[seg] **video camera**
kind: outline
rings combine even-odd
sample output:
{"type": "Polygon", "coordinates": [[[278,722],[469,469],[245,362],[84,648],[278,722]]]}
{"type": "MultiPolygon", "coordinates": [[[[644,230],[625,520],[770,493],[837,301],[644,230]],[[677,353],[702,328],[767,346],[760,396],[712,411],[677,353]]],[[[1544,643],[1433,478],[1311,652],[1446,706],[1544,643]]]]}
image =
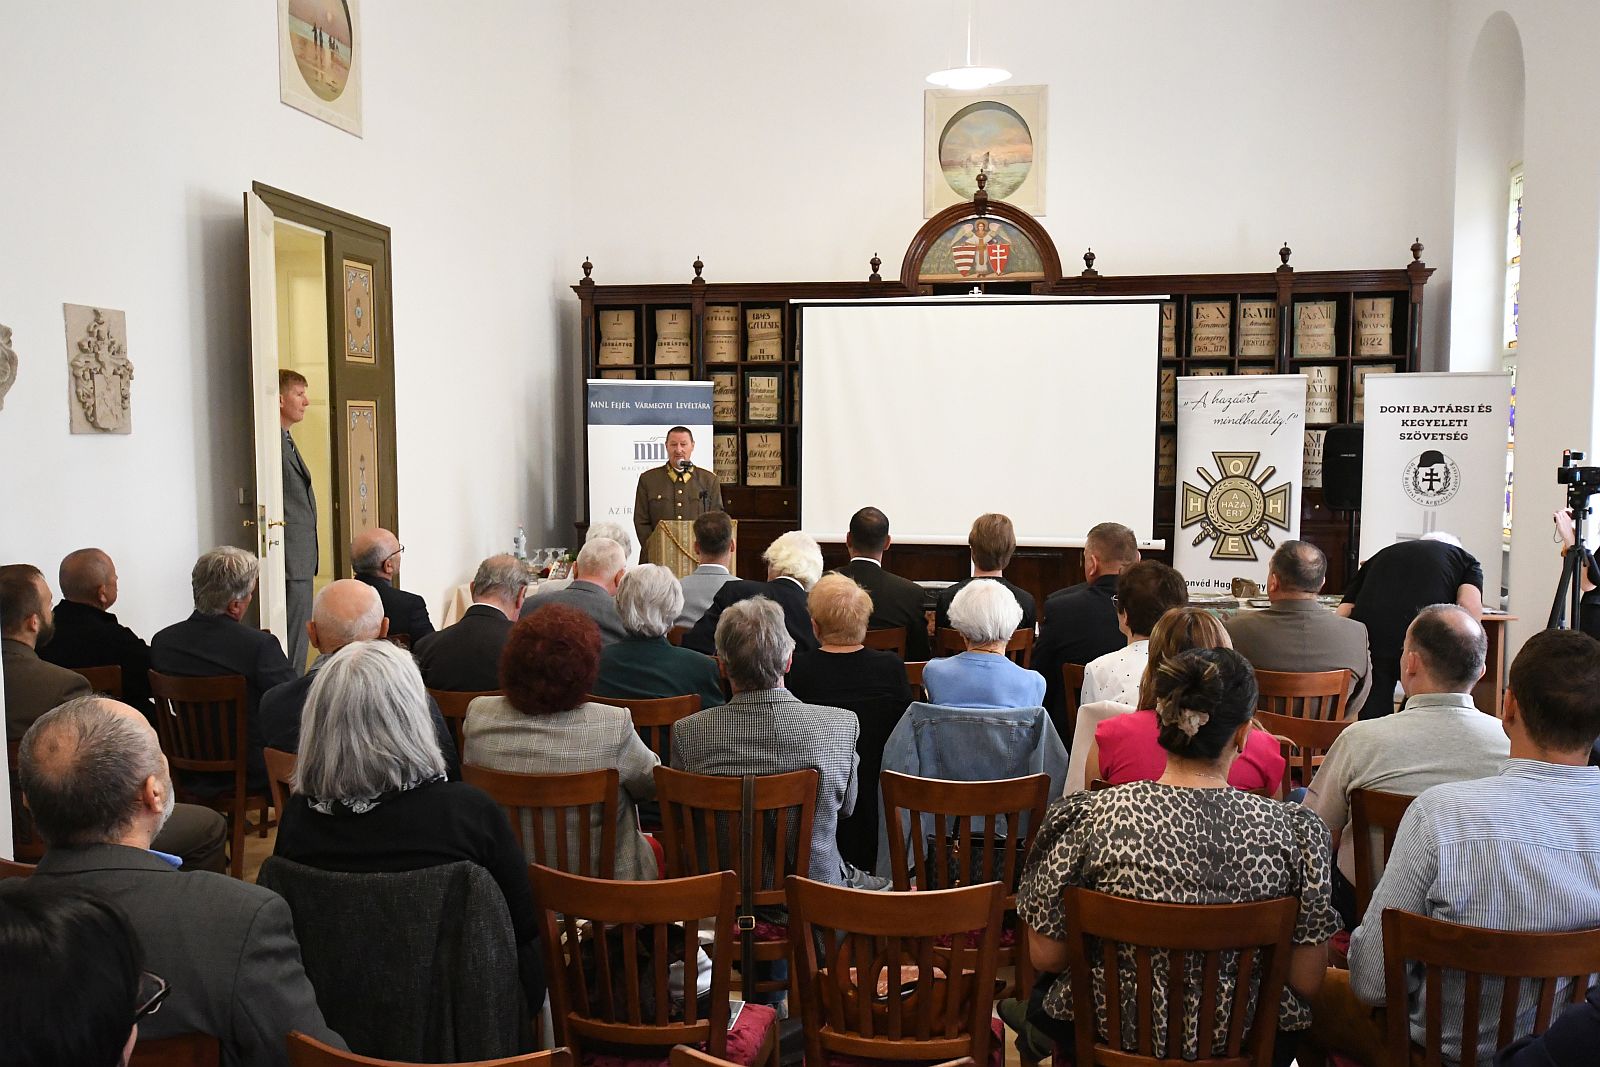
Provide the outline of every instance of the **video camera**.
{"type": "Polygon", "coordinates": [[[1563,451],[1562,461],[1556,472],[1557,483],[1568,487],[1567,492],[1569,503],[1576,507],[1582,504],[1588,497],[1600,492],[1600,467],[1577,465],[1585,458],[1584,453],[1568,449],[1563,451]]]}

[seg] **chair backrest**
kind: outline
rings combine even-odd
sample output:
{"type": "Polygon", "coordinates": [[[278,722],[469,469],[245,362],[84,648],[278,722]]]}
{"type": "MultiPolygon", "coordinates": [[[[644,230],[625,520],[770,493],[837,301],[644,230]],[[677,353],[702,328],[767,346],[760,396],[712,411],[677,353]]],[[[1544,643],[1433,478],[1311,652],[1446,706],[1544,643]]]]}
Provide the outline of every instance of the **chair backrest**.
{"type": "Polygon", "coordinates": [[[129,1063],[129,1067],[218,1067],[220,1060],[220,1042],[215,1036],[202,1034],[186,1034],[157,1039],[141,1039],[136,1042],[129,1063]]]}
{"type": "Polygon", "coordinates": [[[263,749],[263,755],[273,807],[277,810],[281,819],[285,804],[291,793],[290,781],[297,767],[298,754],[268,747],[263,749]]]}
{"type": "Polygon", "coordinates": [[[938,891],[908,893],[855,891],[792,876],[787,881],[790,943],[801,1000],[807,1063],[824,1064],[835,1054],[866,1058],[932,1061],[969,1056],[977,1063],[988,1063],[1004,888],[997,882],[938,891]]]}
{"type": "Polygon", "coordinates": [[[530,774],[493,770],[469,763],[462,764],[462,780],[487,792],[505,810],[512,827],[518,831],[527,861],[589,877],[611,879],[615,872],[615,835],[618,812],[619,771],[612,767],[585,772],[558,774],[530,774]]]}
{"type": "Polygon", "coordinates": [[[12,818],[13,855],[17,861],[35,861],[44,855],[45,843],[40,836],[24,803],[18,776],[18,754],[21,740],[8,740],[6,744],[10,803],[12,818]]]}
{"type": "Polygon", "coordinates": [[[1011,907],[1021,870],[1033,838],[1043,820],[1049,789],[1049,776],[1042,774],[1006,780],[961,782],[921,778],[885,771],[881,777],[894,889],[909,892],[914,871],[917,889],[924,891],[997,881],[1004,886],[1011,907]],[[913,836],[908,850],[906,838],[908,824],[913,836]],[[907,852],[913,855],[908,866],[907,852]]]}
{"type": "Polygon", "coordinates": [[[1076,1030],[1076,1062],[1081,1065],[1112,1063],[1127,1066],[1180,1061],[1188,1034],[1196,1034],[1200,1063],[1219,1062],[1266,1067],[1271,1061],[1281,992],[1287,976],[1298,903],[1292,896],[1242,904],[1177,905],[1115,897],[1079,888],[1067,888],[1064,895],[1076,1030]],[[1103,1041],[1096,1022],[1096,988],[1104,990],[1107,1031],[1103,1041]],[[1220,1024],[1225,1022],[1225,1054],[1217,1055],[1213,1043],[1220,1024]],[[1222,975],[1235,979],[1231,995],[1223,996],[1222,975]],[[1185,1008],[1194,999],[1198,1012],[1190,1018],[1185,1008]]]}
{"type": "Polygon", "coordinates": [[[428,692],[440,709],[452,732],[456,746],[458,757],[465,761],[464,738],[464,722],[468,707],[473,700],[482,696],[497,696],[502,694],[497,690],[468,692],[429,689],[428,692]]]}
{"type": "MultiPolygon", "coordinates": [[[[361,1067],[411,1067],[404,1061],[372,1058],[337,1049],[297,1031],[291,1031],[288,1037],[288,1056],[291,1067],[347,1067],[352,1064],[361,1067]]],[[[573,1067],[571,1053],[563,1047],[548,1051],[529,1053],[509,1057],[441,1065],[441,1067],[573,1067]]]]}
{"type": "Polygon", "coordinates": [[[535,865],[528,874],[541,915],[556,1043],[572,1047],[581,1061],[585,1041],[660,1047],[681,1043],[704,1044],[714,1057],[726,1051],[731,967],[737,941],[731,934],[735,918],[736,879],[732,872],[645,882],[608,881],[578,877],[535,865]],[[681,1010],[674,1010],[668,974],[673,963],[680,964],[684,992],[695,989],[701,927],[717,936],[705,949],[712,959],[710,999],[703,1013],[695,995],[683,996],[681,1010]]]}
{"type": "Polygon", "coordinates": [[[1293,717],[1337,721],[1344,718],[1352,677],[1349,671],[1343,669],[1323,672],[1278,672],[1257,669],[1255,673],[1258,686],[1258,707],[1260,711],[1293,717]]]}
{"type": "Polygon", "coordinates": [[[241,676],[190,677],[168,675],[149,671],[150,686],[157,705],[156,722],[161,748],[174,770],[198,772],[235,772],[239,791],[242,797],[248,741],[247,725],[246,680],[241,676]]]}
{"type": "Polygon", "coordinates": [[[94,691],[121,701],[124,695],[122,673],[122,668],[119,664],[88,667],[76,667],[72,669],[87,680],[94,691]]]}
{"type": "Polygon", "coordinates": [[[926,701],[926,690],[923,680],[923,676],[927,661],[906,661],[905,666],[908,684],[912,691],[914,700],[926,701]]]}
{"type": "Polygon", "coordinates": [[[819,773],[813,768],[778,775],[756,776],[753,811],[756,826],[746,828],[742,821],[742,778],[690,774],[663,766],[654,769],[658,800],[661,808],[667,876],[677,878],[719,871],[741,872],[741,842],[746,832],[752,833],[753,901],[755,905],[779,905],[785,901],[784,879],[793,873],[807,874],[819,773]]]}
{"type": "Polygon", "coordinates": [[[674,626],[667,631],[666,637],[669,643],[676,647],[681,647],[683,638],[689,631],[691,627],[685,626],[674,626]]]}
{"type": "Polygon", "coordinates": [[[1355,887],[1357,903],[1357,922],[1365,915],[1374,889],[1388,861],[1401,819],[1415,797],[1375,790],[1356,789],[1350,795],[1352,830],[1356,872],[1355,887]]]}
{"type": "Polygon", "coordinates": [[[1343,720],[1330,721],[1258,711],[1254,721],[1277,737],[1288,764],[1283,781],[1283,788],[1286,792],[1290,787],[1290,780],[1297,777],[1301,786],[1309,785],[1322,758],[1342,731],[1350,724],[1343,720]]]}
{"type": "Polygon", "coordinates": [[[586,698],[592,702],[628,709],[635,730],[644,742],[658,757],[663,765],[670,765],[671,747],[671,733],[673,724],[701,710],[702,702],[699,694],[692,694],[659,698],[604,697],[591,694],[586,698]]]}
{"type": "MultiPolygon", "coordinates": [[[[1499,1049],[1524,1036],[1545,1032],[1558,1008],[1558,997],[1566,1004],[1582,1003],[1600,966],[1600,929],[1552,933],[1512,933],[1449,923],[1389,908],[1382,916],[1386,994],[1387,1048],[1403,1057],[1420,1057],[1426,1067],[1440,1067],[1442,1061],[1444,1002],[1459,995],[1461,1026],[1460,1067],[1492,1062],[1493,1052],[1479,1060],[1481,1026],[1497,1018],[1491,1049],[1499,1049]],[[1423,966],[1426,1046],[1413,1051],[1409,1024],[1408,961],[1423,966]],[[1444,989],[1445,971],[1453,972],[1455,992],[1444,989]],[[1500,993],[1498,1012],[1486,1011],[1493,1003],[1496,986],[1500,993]]],[[[1401,1058],[1394,1063],[1416,1062],[1416,1058],[1401,1058]]]]}
{"type": "Polygon", "coordinates": [[[1081,695],[1084,681],[1086,664],[1064,663],[1062,667],[1064,715],[1062,721],[1065,730],[1058,731],[1064,740],[1071,742],[1075,737],[1076,723],[1081,702],[1081,695]]]}
{"type": "Polygon", "coordinates": [[[27,878],[35,871],[35,865],[23,862],[17,862],[0,858],[0,880],[11,878],[27,878]]]}
{"type": "MultiPolygon", "coordinates": [[[[1030,628],[1019,628],[1013,633],[1006,646],[1005,655],[1023,667],[1029,666],[1034,645],[1034,631],[1030,628]]],[[[942,627],[937,630],[936,637],[937,648],[941,655],[957,654],[966,650],[966,641],[959,631],[951,627],[942,627]]]]}
{"type": "Polygon", "coordinates": [[[873,629],[869,629],[864,636],[863,643],[866,648],[893,651],[904,661],[906,653],[907,629],[902,626],[873,629]]]}
{"type": "Polygon", "coordinates": [[[1113,784],[1106,780],[1101,778],[1096,778],[1089,781],[1088,786],[1088,790],[1092,792],[1110,788],[1114,788],[1113,784]]]}

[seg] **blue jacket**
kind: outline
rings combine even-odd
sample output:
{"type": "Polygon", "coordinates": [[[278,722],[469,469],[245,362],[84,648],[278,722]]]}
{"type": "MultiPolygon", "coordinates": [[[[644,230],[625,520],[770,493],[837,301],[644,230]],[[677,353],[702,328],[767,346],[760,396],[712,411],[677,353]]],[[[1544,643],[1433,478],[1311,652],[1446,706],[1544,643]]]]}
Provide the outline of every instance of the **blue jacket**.
{"type": "Polygon", "coordinates": [[[924,669],[923,682],[931,702],[953,707],[1005,709],[1030,707],[1043,704],[1046,689],[1045,678],[1036,672],[1022,667],[1001,655],[968,651],[952,657],[930,660],[924,669]]]}

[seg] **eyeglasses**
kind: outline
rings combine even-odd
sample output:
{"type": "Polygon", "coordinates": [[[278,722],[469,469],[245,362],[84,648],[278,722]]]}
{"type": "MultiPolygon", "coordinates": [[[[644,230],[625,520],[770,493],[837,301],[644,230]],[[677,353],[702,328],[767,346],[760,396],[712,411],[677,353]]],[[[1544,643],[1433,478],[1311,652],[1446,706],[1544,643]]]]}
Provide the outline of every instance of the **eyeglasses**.
{"type": "Polygon", "coordinates": [[[1112,604],[1114,608],[1120,607],[1120,600],[1118,594],[1112,594],[1111,599],[1112,604]]]}
{"type": "Polygon", "coordinates": [[[146,971],[141,973],[134,1017],[137,1020],[156,1013],[170,992],[170,986],[161,976],[146,971]]]}
{"type": "Polygon", "coordinates": [[[396,550],[384,558],[383,562],[385,563],[399,555],[403,554],[406,549],[403,544],[399,544],[396,550]]]}

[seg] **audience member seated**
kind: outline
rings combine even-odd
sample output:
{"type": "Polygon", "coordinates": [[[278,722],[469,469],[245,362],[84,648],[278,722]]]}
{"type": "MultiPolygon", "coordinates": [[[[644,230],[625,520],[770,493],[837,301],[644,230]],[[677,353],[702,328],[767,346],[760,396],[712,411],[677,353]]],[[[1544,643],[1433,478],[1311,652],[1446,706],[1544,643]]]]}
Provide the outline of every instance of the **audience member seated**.
{"type": "Polygon", "coordinates": [[[574,564],[573,579],[567,587],[553,592],[545,592],[525,600],[520,614],[523,619],[548,606],[560,604],[577,609],[595,621],[600,631],[603,643],[609,645],[627,636],[613,599],[625,572],[626,553],[622,544],[605,537],[598,537],[587,541],[580,551],[574,564]]]}
{"type": "Polygon", "coordinates": [[[667,567],[643,563],[625,574],[616,594],[616,607],[627,636],[607,646],[601,654],[599,675],[592,692],[599,696],[655,698],[697,694],[704,709],[725,702],[716,663],[702,653],[672,645],[665,636],[681,610],[683,591],[676,576],[667,567]]]}
{"type": "Polygon", "coordinates": [[[0,1033],[6,1034],[5,1063],[30,1067],[121,1067],[127,1062],[139,1033],[139,1021],[157,1010],[169,990],[164,979],[143,970],[142,953],[135,935],[115,906],[89,892],[50,883],[19,879],[0,889],[0,957],[6,964],[0,971],[0,1033]]]}
{"type": "Polygon", "coordinates": [[[941,591],[936,602],[935,628],[952,627],[949,613],[954,598],[966,586],[981,578],[1000,584],[1010,591],[1022,610],[1020,626],[1033,629],[1036,619],[1035,604],[1032,594],[1004,578],[1002,572],[1009,563],[1016,549],[1015,533],[1011,520],[1003,514],[986,513],[975,520],[969,532],[969,543],[973,571],[972,575],[941,591]]]}
{"type": "Polygon", "coordinates": [[[807,604],[807,594],[822,575],[821,549],[811,536],[799,531],[790,531],[777,537],[762,556],[768,570],[766,582],[737,579],[725,583],[714,596],[712,604],[683,640],[683,646],[710,655],[716,655],[715,634],[722,612],[731,605],[760,595],[774,601],[783,611],[786,628],[796,650],[809,651],[818,647],[807,604]]]}
{"type": "Polygon", "coordinates": [[[1002,583],[988,581],[965,584],[949,606],[949,622],[962,634],[967,650],[955,656],[929,661],[922,676],[929,703],[953,707],[982,708],[1017,708],[1042,707],[1046,682],[1037,672],[1020,666],[1006,657],[1005,647],[1022,620],[1022,607],[1002,583]]]}
{"type": "Polygon", "coordinates": [[[1356,719],[1371,690],[1372,666],[1366,629],[1360,623],[1324,609],[1316,599],[1325,582],[1327,563],[1325,553],[1309,542],[1291,539],[1280,544],[1270,559],[1266,594],[1272,605],[1267,609],[1236,612],[1226,623],[1234,647],[1258,670],[1297,673],[1323,672],[1344,669],[1352,675],[1344,718],[1356,719]]]}
{"type": "Polygon", "coordinates": [[[194,1033],[213,1035],[221,1042],[224,1063],[252,1067],[287,1067],[284,1034],[295,1029],[344,1049],[344,1043],[327,1028],[303,969],[288,907],[279,896],[261,887],[208,871],[180,874],[171,859],[153,847],[174,798],[172,782],[154,730],[136,710],[106,698],[89,696],[72,700],[42,717],[24,737],[19,756],[19,781],[38,828],[49,847],[29,882],[84,890],[116,902],[144,950],[144,966],[170,983],[163,1009],[140,1022],[140,1036],[151,1039],[194,1033]]]}
{"type": "MultiPolygon", "coordinates": [[[[262,696],[260,707],[264,746],[292,753],[299,751],[303,710],[317,672],[337,650],[354,643],[385,638],[388,626],[378,593],[369,585],[350,578],[330,582],[317,594],[307,629],[310,643],[320,653],[304,675],[274,687],[262,696]]],[[[451,728],[433,698],[428,698],[430,714],[450,779],[459,779],[459,759],[451,728]]]]}
{"type": "Polygon", "coordinates": [[[54,610],[54,636],[37,650],[42,659],[69,669],[115,665],[121,667],[122,699],[135,708],[153,714],[148,678],[150,663],[149,646],[129,628],[120,624],[110,610],[119,597],[118,576],[112,559],[100,549],[88,548],[68,553],[59,566],[59,581],[62,598],[54,610]]]}
{"type": "Polygon", "coordinates": [[[1118,591],[1114,597],[1119,627],[1127,639],[1126,646],[1093,660],[1086,665],[1080,704],[1109,701],[1132,705],[1137,703],[1140,686],[1148,659],[1148,643],[1150,631],[1167,610],[1187,604],[1188,599],[1187,584],[1179,572],[1158,560],[1143,560],[1128,567],[1119,578],[1118,591]]]}
{"type": "Polygon", "coordinates": [[[830,884],[877,888],[882,884],[858,871],[841,857],[836,842],[838,819],[854,810],[858,791],[856,746],[858,727],[855,715],[843,709],[804,703],[783,687],[783,678],[790,665],[795,643],[785,624],[784,611],[777,603],[764,597],[750,597],[726,606],[719,614],[714,645],[735,695],[725,706],[702,711],[677,722],[672,729],[671,760],[674,768],[706,776],[773,775],[814,767],[819,775],[810,849],[810,878],[830,884]]]}
{"type": "MultiPolygon", "coordinates": [[[[1230,649],[1202,649],[1186,652],[1164,664],[1156,684],[1161,746],[1167,751],[1167,768],[1158,781],[1133,783],[1115,789],[1069,794],[1051,806],[1030,854],[1018,895],[1018,913],[1030,928],[1030,955],[1039,973],[1026,1015],[1029,1022],[1061,1045],[1071,1047],[1074,1022],[1062,891],[1071,885],[1138,900],[1191,905],[1239,903],[1291,896],[1300,900],[1286,987],[1277,1009],[1279,1032],[1272,1062],[1290,1064],[1299,1033],[1311,1025],[1310,999],[1321,985],[1327,961],[1327,943],[1339,925],[1329,899],[1328,831],[1310,811],[1228,787],[1229,771],[1251,732],[1258,691],[1250,664],[1230,649]]],[[[1188,1005],[1184,1057],[1222,1053],[1198,1046],[1197,1032],[1213,1033],[1212,1020],[1194,1020],[1188,1005]]],[[[1218,977],[1217,1005],[1226,1005],[1233,998],[1237,975],[1226,967],[1218,977]]],[[[1158,998],[1153,1020],[1156,1043],[1164,1041],[1166,1012],[1158,998]]],[[[1129,984],[1123,986],[1122,1012],[1125,1019],[1140,1011],[1129,984]]],[[[1024,1012],[1012,1000],[1001,1005],[1001,1017],[1016,1026],[1024,1012]]],[[[1165,953],[1154,956],[1156,990],[1166,989],[1165,953]]],[[[1095,1021],[1104,1031],[1105,1015],[1095,1021]]]]}
{"type": "MultiPolygon", "coordinates": [[[[245,679],[248,734],[247,763],[248,785],[253,790],[265,790],[266,777],[260,749],[264,746],[258,705],[263,692],[297,677],[276,637],[241,621],[249,608],[257,587],[258,563],[256,557],[234,546],[223,546],[201,555],[191,572],[194,611],[188,619],[160,630],[151,641],[152,669],[166,675],[204,677],[239,675],[245,679]]],[[[232,787],[231,775],[206,775],[218,787],[232,787]]],[[[196,776],[195,786],[209,788],[212,783],[196,776]]]]}
{"type": "MultiPolygon", "coordinates": [[[[628,566],[630,562],[636,562],[635,543],[629,526],[613,521],[601,521],[590,524],[583,539],[585,545],[602,538],[612,540],[623,549],[623,567],[628,566]]],[[[567,577],[547,579],[538,585],[529,595],[529,599],[545,596],[567,589],[574,581],[573,575],[567,577]]],[[[532,610],[532,605],[526,603],[521,614],[526,615],[532,610]]]]}
{"type": "Polygon", "coordinates": [[[455,624],[421,639],[412,647],[427,688],[459,692],[484,692],[498,689],[499,658],[513,622],[519,617],[527,589],[528,573],[525,562],[508,553],[486,558],[479,566],[470,586],[473,603],[455,624]]]}
{"type": "Polygon", "coordinates": [[[91,692],[90,685],[82,675],[41,659],[35,649],[50,642],[54,631],[49,589],[40,570],[26,563],[0,566],[0,667],[3,671],[7,741],[19,740],[33,722],[54,707],[71,698],[91,692]]]}
{"type": "Polygon", "coordinates": [[[1064,736],[1066,704],[1062,667],[1067,663],[1083,665],[1126,646],[1127,638],[1120,628],[1115,601],[1120,573],[1140,559],[1136,537],[1128,527],[1112,522],[1096,524],[1088,533],[1083,551],[1084,582],[1052,593],[1045,601],[1038,636],[1030,663],[1046,680],[1045,704],[1057,728],[1064,736]]]}
{"type": "Polygon", "coordinates": [[[1600,984],[1591,987],[1585,1000],[1562,1011],[1545,1033],[1537,1037],[1524,1037],[1500,1052],[1495,1061],[1495,1067],[1592,1067],[1596,1049],[1600,1047],[1600,984]]]}
{"type": "Polygon", "coordinates": [[[1359,717],[1372,719],[1393,712],[1393,694],[1399,679],[1401,651],[1407,627],[1422,607],[1438,603],[1457,603],[1475,618],[1481,617],[1483,605],[1483,571],[1479,563],[1452,533],[1432,532],[1418,540],[1402,541],[1382,549],[1365,562],[1347,585],[1337,614],[1362,622],[1367,628],[1373,678],[1359,717]]]}
{"type": "Polygon", "coordinates": [[[684,605],[674,622],[675,626],[692,627],[709,607],[717,591],[732,578],[731,565],[736,546],[731,518],[724,511],[709,511],[694,520],[694,549],[699,563],[695,570],[680,580],[684,596],[684,605]]]}
{"type": "Polygon", "coordinates": [[[905,659],[912,661],[924,661],[931,658],[927,616],[924,607],[925,594],[921,585],[884,570],[882,558],[892,543],[887,516],[878,508],[868,507],[860,510],[851,518],[845,544],[850,561],[839,571],[852,579],[869,594],[872,606],[868,627],[874,629],[902,627],[906,630],[905,659]]]}
{"type": "Polygon", "coordinates": [[[1470,693],[1485,671],[1486,636],[1479,622],[1455,604],[1424,607],[1407,630],[1400,661],[1400,682],[1408,698],[1403,713],[1349,725],[1335,741],[1309,787],[1304,802],[1330,827],[1337,856],[1332,898],[1350,930],[1362,920],[1355,912],[1355,863],[1349,797],[1358,788],[1415,796],[1437,784],[1497,776],[1509,753],[1509,741],[1498,719],[1477,710],[1470,693]]]}
{"type": "MultiPolygon", "coordinates": [[[[660,761],[638,734],[626,709],[587,701],[603,659],[598,627],[577,609],[556,604],[516,623],[505,647],[501,671],[504,696],[479,697],[470,704],[464,727],[465,757],[472,765],[524,774],[560,774],[614,768],[620,773],[615,838],[615,878],[626,880],[648,880],[659,876],[653,851],[639,829],[636,805],[655,799],[654,769],[660,761]]],[[[601,830],[598,812],[594,812],[593,841],[598,849],[601,830]]],[[[654,568],[664,572],[676,588],[675,578],[664,568],[654,568]]],[[[698,653],[685,653],[708,663],[698,653]]]]}
{"type": "Polygon", "coordinates": [[[839,821],[838,840],[843,858],[863,871],[877,869],[879,778],[886,741],[913,698],[902,660],[891,651],[868,649],[863,643],[872,610],[872,600],[866,591],[843,572],[824,575],[808,595],[808,605],[820,648],[794,656],[785,685],[796,698],[809,704],[843,708],[854,713],[858,721],[858,799],[854,810],[839,821]]]}
{"type": "Polygon", "coordinates": [[[535,915],[522,849],[502,808],[484,792],[462,782],[449,782],[420,674],[409,653],[386,641],[362,641],[340,648],[318,671],[305,703],[299,759],[276,839],[275,855],[320,870],[356,873],[410,871],[467,860],[486,868],[504,894],[516,940],[524,990],[530,1004],[541,1004],[545,992],[535,915]]]}
{"type": "Polygon", "coordinates": [[[375,588],[382,601],[385,616],[389,619],[391,635],[405,638],[410,648],[435,631],[426,604],[422,597],[395,587],[405,548],[391,531],[381,528],[372,528],[357,535],[351,546],[351,562],[355,578],[375,588]]]}
{"type": "MultiPolygon", "coordinates": [[[[1163,717],[1157,701],[1162,671],[1170,668],[1183,653],[1197,649],[1231,649],[1228,632],[1217,617],[1202,607],[1184,607],[1168,610],[1157,623],[1149,641],[1150,654],[1140,688],[1136,710],[1106,718],[1098,723],[1086,759],[1086,779],[1100,778],[1114,785],[1130,782],[1159,780],[1168,763],[1168,754],[1160,741],[1163,717]]],[[[1228,783],[1236,788],[1277,794],[1287,766],[1279,744],[1266,730],[1251,730],[1228,772],[1228,783]]]]}
{"type": "MultiPolygon", "coordinates": [[[[1364,1005],[1382,1005],[1386,993],[1382,916],[1388,908],[1470,926],[1520,932],[1551,932],[1600,927],[1600,770],[1587,764],[1600,727],[1600,643],[1580,632],[1556,629],[1531,636],[1512,663],[1502,722],[1510,741],[1510,755],[1497,776],[1435,785],[1413,800],[1400,825],[1391,854],[1362,923],[1351,935],[1348,972],[1332,971],[1317,1008],[1316,1037],[1325,1047],[1374,1062],[1384,1042],[1382,1026],[1364,1005]]],[[[1463,1041],[1463,976],[1446,971],[1441,991],[1443,1032],[1438,1047],[1447,1062],[1459,1062],[1463,1041]]],[[[1486,1010],[1478,1015],[1478,1033],[1466,1036],[1479,1048],[1479,1062],[1488,1062],[1495,1051],[1500,1012],[1486,1010]]],[[[1411,1035],[1417,1043],[1425,1039],[1420,967],[1409,965],[1411,1035]]],[[[1535,1001],[1525,985],[1515,1032],[1531,1032],[1535,1001]]]]}

